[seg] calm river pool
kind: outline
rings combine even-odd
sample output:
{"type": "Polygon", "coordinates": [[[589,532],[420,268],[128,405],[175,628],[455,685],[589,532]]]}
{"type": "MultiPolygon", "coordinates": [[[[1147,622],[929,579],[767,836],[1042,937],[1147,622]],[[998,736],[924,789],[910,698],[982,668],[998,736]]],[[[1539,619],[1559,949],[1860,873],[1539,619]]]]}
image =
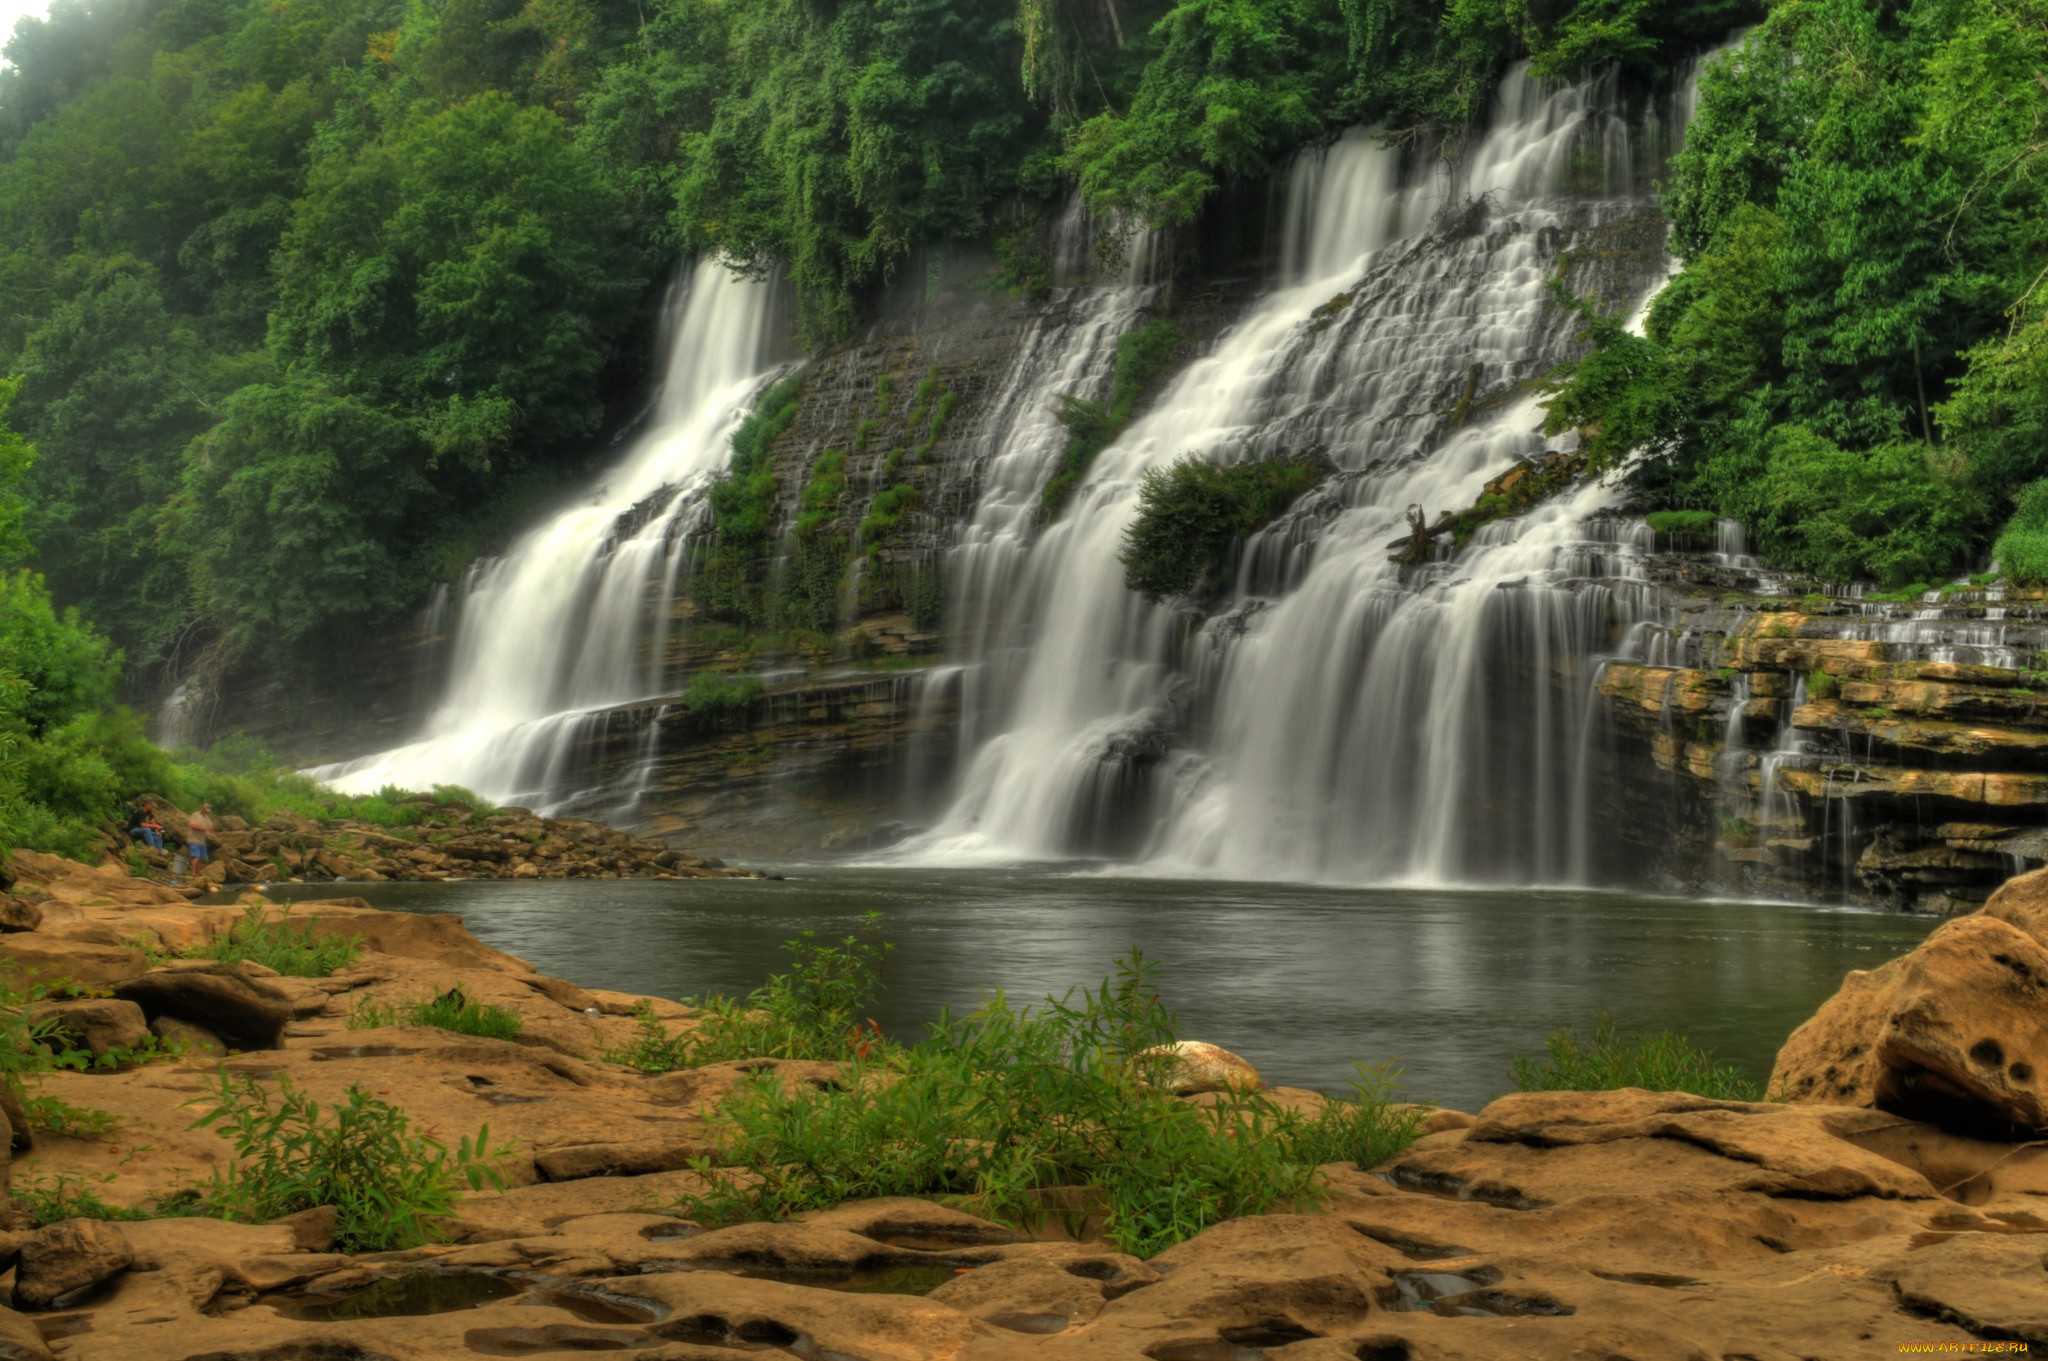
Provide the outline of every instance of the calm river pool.
{"type": "Polygon", "coordinates": [[[913,1038],[941,1006],[969,1009],[994,986],[1020,1001],[1098,983],[1133,944],[1164,966],[1160,991],[1189,1037],[1213,1041],[1250,1059],[1272,1084],[1342,1089],[1356,1060],[1398,1062],[1406,1095],[1471,1111],[1512,1087],[1507,1064],[1563,1025],[1587,1029],[1603,1011],[1629,1030],[1674,1029],[1762,1079],[1784,1037],[1838,987],[1847,970],[1870,968],[1910,948],[1932,928],[1929,919],[1857,910],[1655,898],[1565,890],[1396,890],[1136,879],[1037,870],[956,870],[782,866],[783,880],[480,882],[279,886],[297,901],[358,895],[385,909],[459,913],[479,939],[578,984],[674,997],[747,991],[786,962],[780,943],[803,929],[843,936],[868,909],[884,910],[893,951],[875,1018],[898,1038],[913,1038]]]}

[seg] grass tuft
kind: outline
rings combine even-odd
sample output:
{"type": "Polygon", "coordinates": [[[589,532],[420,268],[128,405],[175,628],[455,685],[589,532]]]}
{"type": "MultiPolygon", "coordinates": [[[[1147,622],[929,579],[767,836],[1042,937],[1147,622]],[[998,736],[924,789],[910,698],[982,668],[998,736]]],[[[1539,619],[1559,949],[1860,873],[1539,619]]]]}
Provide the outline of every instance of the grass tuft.
{"type": "Polygon", "coordinates": [[[1547,1040],[1547,1063],[1527,1054],[1514,1058],[1510,1072],[1521,1091],[1595,1091],[1637,1088],[1653,1091],[1678,1091],[1722,1100],[1759,1101],[1765,1098],[1762,1088],[1731,1065],[1715,1065],[1711,1053],[1692,1046],[1686,1038],[1665,1031],[1634,1038],[1623,1037],[1611,1016],[1600,1015],[1589,1039],[1568,1028],[1558,1030],[1547,1040]]]}
{"type": "Polygon", "coordinates": [[[291,923],[289,904],[284,905],[274,920],[267,915],[267,904],[256,902],[249,905],[241,922],[235,924],[228,934],[188,952],[188,957],[261,964],[284,975],[313,978],[326,977],[354,962],[364,946],[360,936],[315,935],[319,917],[310,917],[302,926],[291,923]]]}

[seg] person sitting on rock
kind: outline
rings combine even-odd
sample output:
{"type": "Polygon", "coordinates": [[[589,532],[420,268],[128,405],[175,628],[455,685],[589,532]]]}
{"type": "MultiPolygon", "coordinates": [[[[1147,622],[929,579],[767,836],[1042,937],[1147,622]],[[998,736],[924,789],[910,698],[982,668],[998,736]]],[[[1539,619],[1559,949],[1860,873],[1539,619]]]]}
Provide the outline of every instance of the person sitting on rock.
{"type": "Polygon", "coordinates": [[[197,875],[207,862],[209,837],[214,829],[210,803],[202,803],[198,811],[187,818],[187,845],[193,873],[197,875]]]}
{"type": "Polygon", "coordinates": [[[141,805],[137,822],[142,838],[152,849],[163,851],[165,847],[163,834],[164,830],[155,813],[153,803],[146,799],[141,805]]]}

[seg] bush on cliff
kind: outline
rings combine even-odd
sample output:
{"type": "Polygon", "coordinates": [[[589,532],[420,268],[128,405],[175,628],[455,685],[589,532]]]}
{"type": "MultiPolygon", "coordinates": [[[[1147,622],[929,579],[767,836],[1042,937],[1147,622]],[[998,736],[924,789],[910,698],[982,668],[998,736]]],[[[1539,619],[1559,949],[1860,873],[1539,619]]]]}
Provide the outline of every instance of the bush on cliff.
{"type": "Polygon", "coordinates": [[[1141,485],[1139,515],[1125,530],[1122,558],[1127,586],[1155,603],[1176,595],[1205,593],[1223,586],[1233,548],[1246,537],[1269,524],[1329,473],[1329,465],[1319,459],[1276,458],[1222,467],[1190,455],[1165,470],[1147,472],[1141,485]]]}

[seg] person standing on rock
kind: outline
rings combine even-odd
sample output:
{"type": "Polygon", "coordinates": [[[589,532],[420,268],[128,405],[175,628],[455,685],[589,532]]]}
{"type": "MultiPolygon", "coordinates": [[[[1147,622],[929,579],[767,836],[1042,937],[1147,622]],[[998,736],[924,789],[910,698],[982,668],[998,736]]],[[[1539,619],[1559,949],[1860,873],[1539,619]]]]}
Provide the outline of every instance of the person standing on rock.
{"type": "Polygon", "coordinates": [[[207,862],[209,838],[214,829],[210,803],[202,803],[198,811],[187,818],[187,843],[192,872],[196,877],[207,862]]]}

